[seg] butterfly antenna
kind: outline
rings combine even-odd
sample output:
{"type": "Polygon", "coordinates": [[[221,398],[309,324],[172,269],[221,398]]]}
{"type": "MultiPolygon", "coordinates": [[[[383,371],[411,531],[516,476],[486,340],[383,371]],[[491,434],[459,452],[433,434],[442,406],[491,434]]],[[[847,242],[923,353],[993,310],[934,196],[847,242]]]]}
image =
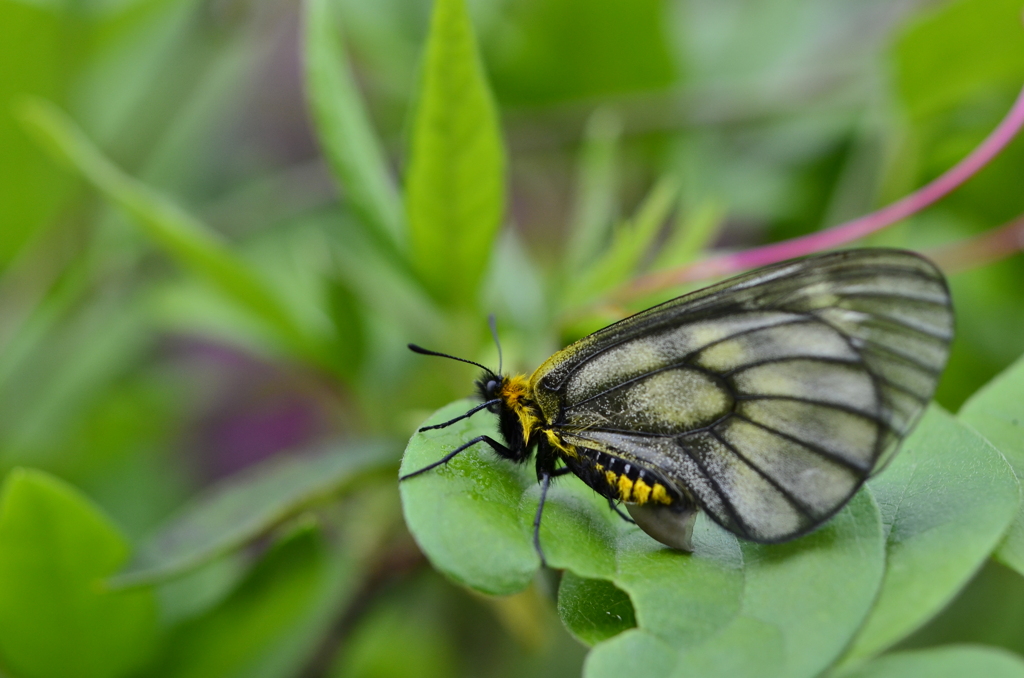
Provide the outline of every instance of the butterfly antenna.
{"type": "Polygon", "coordinates": [[[484,370],[489,373],[493,374],[493,372],[486,367],[476,362],[447,354],[434,351],[409,343],[408,348],[412,351],[419,354],[446,358],[476,366],[484,370]]]}
{"type": "Polygon", "coordinates": [[[496,316],[493,314],[489,314],[489,324],[490,330],[498,351],[499,357],[499,367],[498,374],[503,375],[503,359],[502,350],[498,335],[496,323],[496,316]]]}

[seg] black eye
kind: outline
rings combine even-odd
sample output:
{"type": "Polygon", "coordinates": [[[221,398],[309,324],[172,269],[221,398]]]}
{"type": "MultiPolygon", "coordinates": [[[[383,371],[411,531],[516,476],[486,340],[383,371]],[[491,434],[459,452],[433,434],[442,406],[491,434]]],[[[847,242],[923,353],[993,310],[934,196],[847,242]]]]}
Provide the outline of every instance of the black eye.
{"type": "Polygon", "coordinates": [[[494,380],[490,380],[486,386],[487,393],[492,394],[498,389],[499,383],[494,380]]]}

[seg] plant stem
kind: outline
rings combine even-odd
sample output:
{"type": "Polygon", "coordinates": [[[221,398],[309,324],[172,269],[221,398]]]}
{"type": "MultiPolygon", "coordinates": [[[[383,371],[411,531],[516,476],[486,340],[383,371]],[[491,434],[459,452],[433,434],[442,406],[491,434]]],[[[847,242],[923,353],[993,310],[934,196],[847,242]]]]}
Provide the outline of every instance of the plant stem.
{"type": "Polygon", "coordinates": [[[1013,220],[998,228],[992,229],[976,236],[928,250],[924,253],[949,274],[958,273],[1002,260],[1024,249],[1024,213],[1013,220]]]}

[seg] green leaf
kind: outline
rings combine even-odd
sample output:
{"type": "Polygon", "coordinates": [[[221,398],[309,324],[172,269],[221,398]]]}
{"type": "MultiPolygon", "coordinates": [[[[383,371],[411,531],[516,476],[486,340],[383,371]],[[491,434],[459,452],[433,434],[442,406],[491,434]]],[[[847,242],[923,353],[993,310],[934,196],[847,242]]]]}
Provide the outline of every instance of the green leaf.
{"type": "Polygon", "coordinates": [[[616,219],[617,205],[617,178],[616,171],[617,149],[622,130],[622,123],[619,117],[608,109],[598,109],[588,120],[581,149],[575,187],[576,193],[565,268],[567,273],[577,271],[593,262],[606,245],[612,225],[616,219]]]}
{"type": "Polygon", "coordinates": [[[237,548],[311,506],[354,487],[369,474],[393,468],[394,461],[389,443],[365,443],[328,447],[311,453],[279,456],[220,482],[182,509],[143,543],[130,567],[111,581],[113,586],[130,586],[173,578],[237,548]]]}
{"type": "MultiPolygon", "coordinates": [[[[400,486],[404,517],[413,536],[436,568],[454,580],[488,594],[505,595],[523,590],[531,581],[539,563],[522,519],[523,512],[519,505],[524,494],[537,482],[483,450],[471,448],[443,467],[402,482],[400,486]]],[[[482,413],[442,429],[414,435],[407,446],[399,473],[408,474],[438,460],[445,452],[480,433],[495,435],[494,420],[482,413]]],[[[457,401],[436,412],[425,424],[438,423],[463,413],[477,403],[457,401]]]]}
{"type": "Polygon", "coordinates": [[[723,224],[725,215],[723,206],[712,200],[705,200],[692,210],[681,210],[668,240],[661,249],[652,267],[654,269],[671,268],[692,262],[709,246],[723,224]]]}
{"type": "Polygon", "coordinates": [[[151,589],[111,593],[102,587],[102,580],[118,569],[129,556],[128,543],[91,502],[72,487],[42,472],[17,468],[8,474],[0,501],[0,653],[13,672],[25,678],[63,678],[67,676],[101,678],[121,676],[139,665],[152,649],[156,627],[156,605],[151,589]]]}
{"type": "Polygon", "coordinates": [[[388,261],[362,229],[357,227],[353,219],[337,218],[331,215],[332,225],[325,224],[323,228],[336,227],[338,233],[332,253],[336,262],[335,269],[338,278],[346,283],[365,308],[373,309],[378,317],[387,319],[402,328],[431,336],[443,336],[448,329],[443,323],[437,306],[418,282],[410,275],[388,265],[388,261]]]}
{"type": "Polygon", "coordinates": [[[439,300],[450,306],[473,306],[488,258],[504,212],[505,158],[497,112],[488,88],[464,0],[436,0],[425,52],[423,76],[415,114],[406,187],[406,204],[414,266],[431,292],[439,300]]]}
{"type": "Polygon", "coordinates": [[[628,595],[609,581],[582,578],[567,570],[563,575],[559,585],[558,604],[558,614],[573,636],[582,642],[592,645],[617,635],[636,626],[635,612],[628,595]]]}
{"type": "Polygon", "coordinates": [[[235,552],[212,560],[176,578],[156,586],[162,622],[169,627],[200,616],[221,603],[233,591],[248,572],[254,559],[250,554],[235,552]]]}
{"type": "Polygon", "coordinates": [[[887,556],[885,577],[875,607],[844,657],[846,664],[872,655],[900,640],[940,611],[969,580],[997,544],[1018,509],[1019,491],[1015,477],[1003,457],[982,437],[937,406],[932,406],[887,469],[868,484],[880,507],[887,534],[887,556]]]}
{"type": "MultiPolygon", "coordinates": [[[[512,326],[527,336],[545,337],[551,325],[546,288],[547,279],[544,271],[530,253],[520,234],[514,229],[506,229],[500,235],[495,244],[491,268],[487,276],[483,298],[485,307],[502,320],[499,326],[503,344],[516,341],[505,328],[512,326]]],[[[450,329],[445,335],[450,337],[450,329]]]]}
{"type": "Polygon", "coordinates": [[[987,678],[1024,678],[1024,663],[1019,656],[1005,650],[982,646],[950,645],[932,649],[902,652],[884,655],[857,667],[828,674],[830,678],[962,678],[966,676],[983,676],[987,678]]]}
{"type": "MultiPolygon", "coordinates": [[[[631,599],[639,631],[628,631],[595,646],[587,675],[604,675],[604,665],[626,666],[635,643],[672,647],[680,667],[704,666],[708,675],[730,675],[728,668],[741,665],[781,675],[811,675],[825,668],[846,645],[867,614],[883,574],[883,534],[878,512],[869,494],[861,493],[823,529],[794,542],[776,546],[744,545],[701,515],[694,530],[695,553],[689,555],[668,549],[614,515],[606,501],[570,477],[551,487],[539,535],[548,563],[581,578],[608,580],[631,599]],[[723,656],[730,665],[716,665],[723,656]]],[[[435,567],[455,580],[487,593],[510,593],[526,587],[539,563],[532,545],[532,523],[540,491],[531,470],[502,461],[485,445],[477,445],[456,456],[447,465],[400,483],[404,510],[411,533],[435,567]]],[[[417,471],[478,434],[496,435],[494,417],[483,413],[445,428],[414,435],[406,451],[401,473],[417,471]]],[[[560,608],[583,610],[590,619],[601,613],[584,598],[589,586],[571,586],[560,592],[560,608]]],[[[462,400],[441,409],[426,424],[436,424],[465,412],[474,403],[462,400]]],[[[594,640],[610,629],[605,627],[594,634],[594,640]]]]}
{"type": "Polygon", "coordinates": [[[567,308],[575,308],[626,281],[636,270],[649,251],[677,200],[679,189],[678,181],[673,176],[665,176],[653,187],[631,220],[623,224],[615,231],[611,243],[601,257],[576,276],[572,277],[564,296],[564,303],[567,308]]]}
{"type": "MultiPolygon", "coordinates": [[[[881,580],[883,568],[881,526],[876,508],[867,493],[861,493],[825,527],[802,539],[775,547],[743,543],[743,587],[737,604],[732,602],[726,622],[712,634],[668,636],[656,626],[646,624],[642,611],[660,603],[653,598],[645,604],[634,598],[641,629],[661,637],[676,649],[675,672],[666,675],[737,676],[814,676],[834,660],[861,624],[881,580]]],[[[635,641],[621,636],[595,648],[604,664],[626,666],[635,641]]],[[[693,607],[680,609],[670,600],[660,601],[662,615],[678,615],[677,625],[700,610],[693,607]]],[[[671,591],[664,576],[654,576],[648,584],[652,593],[660,586],[671,591]]],[[[596,661],[588,661],[588,675],[607,675],[596,661]]]]}
{"type": "Polygon", "coordinates": [[[678,661],[678,655],[674,648],[652,634],[634,628],[621,634],[610,641],[598,645],[587,656],[583,674],[585,678],[620,678],[625,675],[631,675],[637,672],[638,658],[642,658],[643,673],[652,676],[672,676],[678,661]]]}
{"type": "Polygon", "coordinates": [[[109,383],[122,375],[126,367],[139,360],[149,346],[143,311],[140,304],[117,298],[91,304],[81,303],[81,280],[75,280],[71,289],[48,298],[27,321],[0,361],[0,436],[3,440],[3,455],[7,464],[52,464],[55,456],[71,457],[73,446],[66,439],[79,419],[95,405],[101,392],[109,383]]]}
{"type": "MultiPolygon", "coordinates": [[[[962,407],[958,415],[960,419],[973,427],[998,449],[1011,465],[1018,479],[1024,478],[1024,358],[1021,358],[972,396],[962,407]]],[[[994,554],[997,559],[1024,575],[1024,505],[1018,511],[1002,543],[994,554]]]]}
{"type": "Polygon", "coordinates": [[[285,346],[305,357],[329,365],[331,360],[319,340],[298,324],[294,316],[260,276],[232,252],[219,236],[165,197],[124,173],[104,157],[72,120],[48,102],[33,99],[23,102],[19,110],[22,121],[29,130],[36,134],[55,156],[76,169],[110,200],[130,215],[143,232],[183,266],[199,275],[239,306],[264,322],[285,346]]]}
{"type": "Polygon", "coordinates": [[[327,546],[316,530],[304,529],[279,542],[223,604],[208,614],[176,629],[167,645],[165,654],[158,659],[147,673],[165,678],[218,678],[224,676],[244,676],[256,678],[282,678],[296,675],[296,669],[308,661],[337,610],[352,593],[357,579],[352,562],[327,546]]]}
{"type": "Polygon", "coordinates": [[[389,173],[384,153],[374,132],[354,80],[330,0],[307,0],[304,4],[304,46],[306,93],[321,146],[353,209],[376,236],[393,250],[401,250],[405,240],[402,206],[389,173]]]}

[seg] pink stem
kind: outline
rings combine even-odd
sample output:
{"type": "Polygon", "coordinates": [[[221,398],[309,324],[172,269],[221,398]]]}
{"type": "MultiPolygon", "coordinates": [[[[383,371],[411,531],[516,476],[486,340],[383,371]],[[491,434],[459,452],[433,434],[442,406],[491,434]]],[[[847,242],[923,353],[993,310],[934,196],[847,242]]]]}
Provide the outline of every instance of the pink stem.
{"type": "Polygon", "coordinates": [[[1002,260],[1024,250],[1024,214],[998,228],[987,231],[979,235],[925,251],[926,255],[947,273],[957,273],[1002,260]]]}
{"type": "Polygon", "coordinates": [[[995,129],[965,158],[930,183],[898,201],[869,214],[822,231],[765,246],[705,259],[677,269],[654,274],[638,279],[624,295],[630,297],[689,282],[726,275],[831,248],[865,237],[912,215],[937,201],[965,182],[994,158],[1015,136],[1024,124],[1024,89],[1022,89],[1009,112],[995,129]]]}

